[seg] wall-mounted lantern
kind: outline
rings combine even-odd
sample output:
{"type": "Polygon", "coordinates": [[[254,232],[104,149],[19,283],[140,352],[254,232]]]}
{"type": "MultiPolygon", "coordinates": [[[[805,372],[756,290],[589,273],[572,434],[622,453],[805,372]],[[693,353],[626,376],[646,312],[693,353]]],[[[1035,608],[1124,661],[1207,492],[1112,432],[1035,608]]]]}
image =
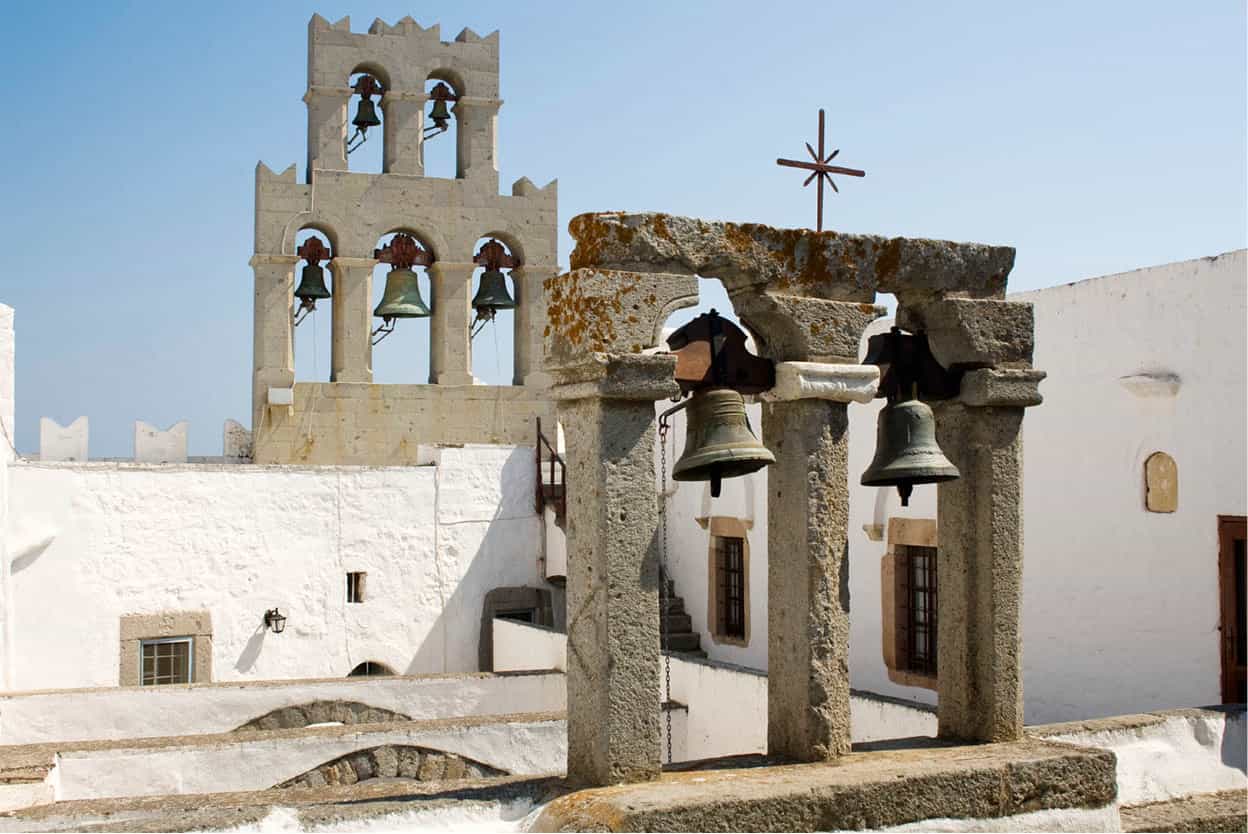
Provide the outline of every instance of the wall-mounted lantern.
{"type": "Polygon", "coordinates": [[[379,261],[393,266],[388,274],[382,300],[373,312],[373,316],[381,318],[384,322],[371,333],[373,346],[393,332],[395,319],[429,317],[432,313],[421,297],[417,275],[411,268],[416,265],[430,266],[433,262],[432,256],[409,235],[399,233],[382,249],[374,250],[374,257],[379,261]]]}
{"type": "Polygon", "coordinates": [[[274,608],[266,611],[264,615],[264,626],[276,634],[282,633],[285,628],[287,617],[281,614],[278,608],[274,608]]]}
{"type": "Polygon", "coordinates": [[[485,267],[477,292],[471,302],[476,314],[471,333],[474,338],[483,328],[487,322],[494,320],[497,311],[516,308],[517,304],[507,290],[505,277],[501,270],[519,267],[521,264],[519,259],[509,254],[499,241],[492,239],[484,244],[473,260],[475,264],[485,267]]]}
{"type": "Polygon", "coordinates": [[[298,326],[308,313],[316,309],[316,300],[331,297],[331,293],[326,284],[323,269],[319,262],[332,258],[331,252],[318,237],[312,236],[296,249],[296,254],[307,262],[302,270],[299,286],[294,290],[294,297],[300,301],[299,311],[293,325],[298,326]]]}
{"type": "Polygon", "coordinates": [[[357,130],[346,144],[346,153],[349,154],[362,145],[366,140],[366,136],[368,128],[380,126],[381,122],[371,97],[383,93],[383,88],[379,81],[367,74],[363,74],[357,80],[353,88],[354,92],[361,96],[356,115],[351,122],[357,130]]]}

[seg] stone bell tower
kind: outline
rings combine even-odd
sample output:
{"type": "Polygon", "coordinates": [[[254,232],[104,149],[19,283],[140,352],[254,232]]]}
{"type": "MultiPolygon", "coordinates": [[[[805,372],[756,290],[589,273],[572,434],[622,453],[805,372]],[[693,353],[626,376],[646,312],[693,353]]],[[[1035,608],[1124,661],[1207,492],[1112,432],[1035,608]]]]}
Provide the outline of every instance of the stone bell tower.
{"type": "Polygon", "coordinates": [[[376,19],[366,34],[351,32],[348,17],[332,23],[314,14],[308,28],[307,182],[298,182],[294,164],[278,175],[262,163],[256,168],[254,273],[255,279],[253,393],[254,460],[258,463],[370,464],[417,463],[418,446],[441,443],[530,443],[534,433],[534,418],[554,414],[544,392],[548,381],[541,368],[546,309],[542,282],[557,273],[557,184],[539,188],[525,177],[513,184],[510,197],[498,194],[496,128],[499,106],[499,33],[483,37],[466,28],[451,42],[442,42],[438,25],[423,28],[408,16],[392,25],[376,19]],[[379,385],[372,381],[373,275],[380,238],[393,232],[411,235],[427,254],[432,310],[429,384],[379,385]],[[472,282],[476,241],[487,236],[503,242],[519,265],[510,270],[516,296],[514,386],[476,385],[471,372],[472,282]],[[319,232],[328,242],[332,321],[331,380],[295,380],[294,366],[296,235],[307,228],[319,232]],[[346,147],[349,129],[350,77],[366,72],[380,83],[382,173],[349,172],[346,147]],[[424,177],[423,149],[430,79],[447,83],[456,96],[451,112],[457,135],[456,178],[424,177]]]}

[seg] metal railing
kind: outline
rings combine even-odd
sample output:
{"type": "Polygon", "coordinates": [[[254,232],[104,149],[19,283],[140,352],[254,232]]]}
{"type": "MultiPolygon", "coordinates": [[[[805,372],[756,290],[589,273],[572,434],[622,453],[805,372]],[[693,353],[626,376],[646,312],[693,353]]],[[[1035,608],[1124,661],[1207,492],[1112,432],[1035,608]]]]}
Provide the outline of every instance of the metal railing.
{"type": "Polygon", "coordinates": [[[537,474],[536,506],[538,515],[542,515],[547,505],[554,506],[557,524],[562,524],[566,514],[566,464],[553,445],[543,433],[540,417],[536,419],[537,441],[535,450],[537,474]],[[546,472],[542,467],[549,467],[546,472]]]}

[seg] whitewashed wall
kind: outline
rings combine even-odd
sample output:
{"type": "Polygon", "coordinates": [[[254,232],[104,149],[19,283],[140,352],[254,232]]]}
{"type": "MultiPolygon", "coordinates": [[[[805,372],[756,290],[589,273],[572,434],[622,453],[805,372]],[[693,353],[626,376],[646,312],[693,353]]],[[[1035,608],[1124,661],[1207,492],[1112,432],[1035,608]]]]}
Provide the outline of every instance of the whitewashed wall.
{"type": "Polygon", "coordinates": [[[228,732],[278,709],[332,701],[356,702],[418,720],[442,719],[517,713],[559,712],[565,709],[566,685],[562,674],[555,672],[507,675],[477,674],[381,677],[207,684],[203,685],[54,690],[0,695],[0,745],[201,735],[228,732]]]}
{"type": "MultiPolygon", "coordinates": [[[[673,415],[667,461],[669,502],[668,565],[678,595],[682,596],[694,627],[701,637],[701,646],[713,660],[764,670],[767,663],[767,560],[766,468],[750,477],[723,480],[720,498],[711,498],[709,482],[674,482],[669,475],[685,447],[686,414],[683,410],[673,415]],[[708,576],[710,531],[697,521],[711,516],[727,516],[742,520],[746,525],[750,549],[749,584],[750,631],[748,645],[716,642],[711,631],[708,608],[709,580],[708,576]]],[[[746,411],[755,435],[761,438],[761,405],[748,404],[746,411]]],[[[655,404],[659,413],[672,405],[666,400],[655,404]]],[[[660,463],[656,448],[656,472],[660,463]]]]}
{"type": "Polygon", "coordinates": [[[476,670],[483,595],[497,586],[538,584],[539,520],[533,510],[532,448],[467,447],[441,449],[437,466],[403,468],[175,465],[19,462],[12,467],[7,540],[13,568],[9,689],[115,686],[119,679],[119,619],[123,614],[208,609],[213,625],[213,679],[218,681],[345,676],[360,661],[379,661],[404,674],[476,670]],[[367,571],[367,595],[364,604],[345,603],[345,573],[367,571]],[[284,634],[266,632],[260,619],[274,605],[289,617],[284,634]]]}
{"type": "Polygon", "coordinates": [[[1248,392],[1245,388],[1248,252],[1241,251],[1114,275],[1014,296],[1035,303],[1037,339],[1035,365],[1050,374],[1042,386],[1045,405],[1028,411],[1025,426],[1024,680],[1028,722],[1039,722],[1220,702],[1220,684],[1217,514],[1248,514],[1245,462],[1248,457],[1248,392]],[[1157,450],[1168,452],[1178,464],[1179,508],[1174,514],[1150,513],[1144,507],[1143,472],[1145,458],[1157,450]],[[1173,373],[1182,380],[1176,396],[1143,397],[1126,389],[1120,378],[1145,373],[1173,373]]]}
{"type": "Polygon", "coordinates": [[[15,456],[15,348],[14,311],[12,307],[0,303],[0,688],[7,688],[9,683],[9,631],[7,613],[10,606],[10,592],[9,585],[10,561],[4,531],[7,521],[10,465],[15,456]]]}

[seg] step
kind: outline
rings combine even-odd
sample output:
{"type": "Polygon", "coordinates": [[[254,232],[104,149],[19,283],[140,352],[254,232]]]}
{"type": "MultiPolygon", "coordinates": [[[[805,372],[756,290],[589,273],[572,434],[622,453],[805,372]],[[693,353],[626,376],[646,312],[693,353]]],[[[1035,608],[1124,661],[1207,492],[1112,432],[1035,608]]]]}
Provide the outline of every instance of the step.
{"type": "Polygon", "coordinates": [[[691,615],[684,613],[672,613],[662,618],[661,631],[674,634],[693,632],[691,615]]]}
{"type": "Polygon", "coordinates": [[[684,652],[696,651],[700,649],[700,635],[693,633],[687,633],[683,634],[668,634],[661,644],[671,651],[684,652]]]}
{"type": "Polygon", "coordinates": [[[661,601],[661,605],[660,610],[662,615],[667,616],[685,614],[684,603],[683,598],[676,597],[674,598],[668,598],[665,602],[661,601]]]}
{"type": "Polygon", "coordinates": [[[1214,793],[1196,794],[1165,801],[1122,807],[1120,813],[1123,832],[1176,832],[1197,831],[1216,832],[1229,831],[1242,832],[1248,829],[1248,791],[1241,789],[1214,793]]]}

